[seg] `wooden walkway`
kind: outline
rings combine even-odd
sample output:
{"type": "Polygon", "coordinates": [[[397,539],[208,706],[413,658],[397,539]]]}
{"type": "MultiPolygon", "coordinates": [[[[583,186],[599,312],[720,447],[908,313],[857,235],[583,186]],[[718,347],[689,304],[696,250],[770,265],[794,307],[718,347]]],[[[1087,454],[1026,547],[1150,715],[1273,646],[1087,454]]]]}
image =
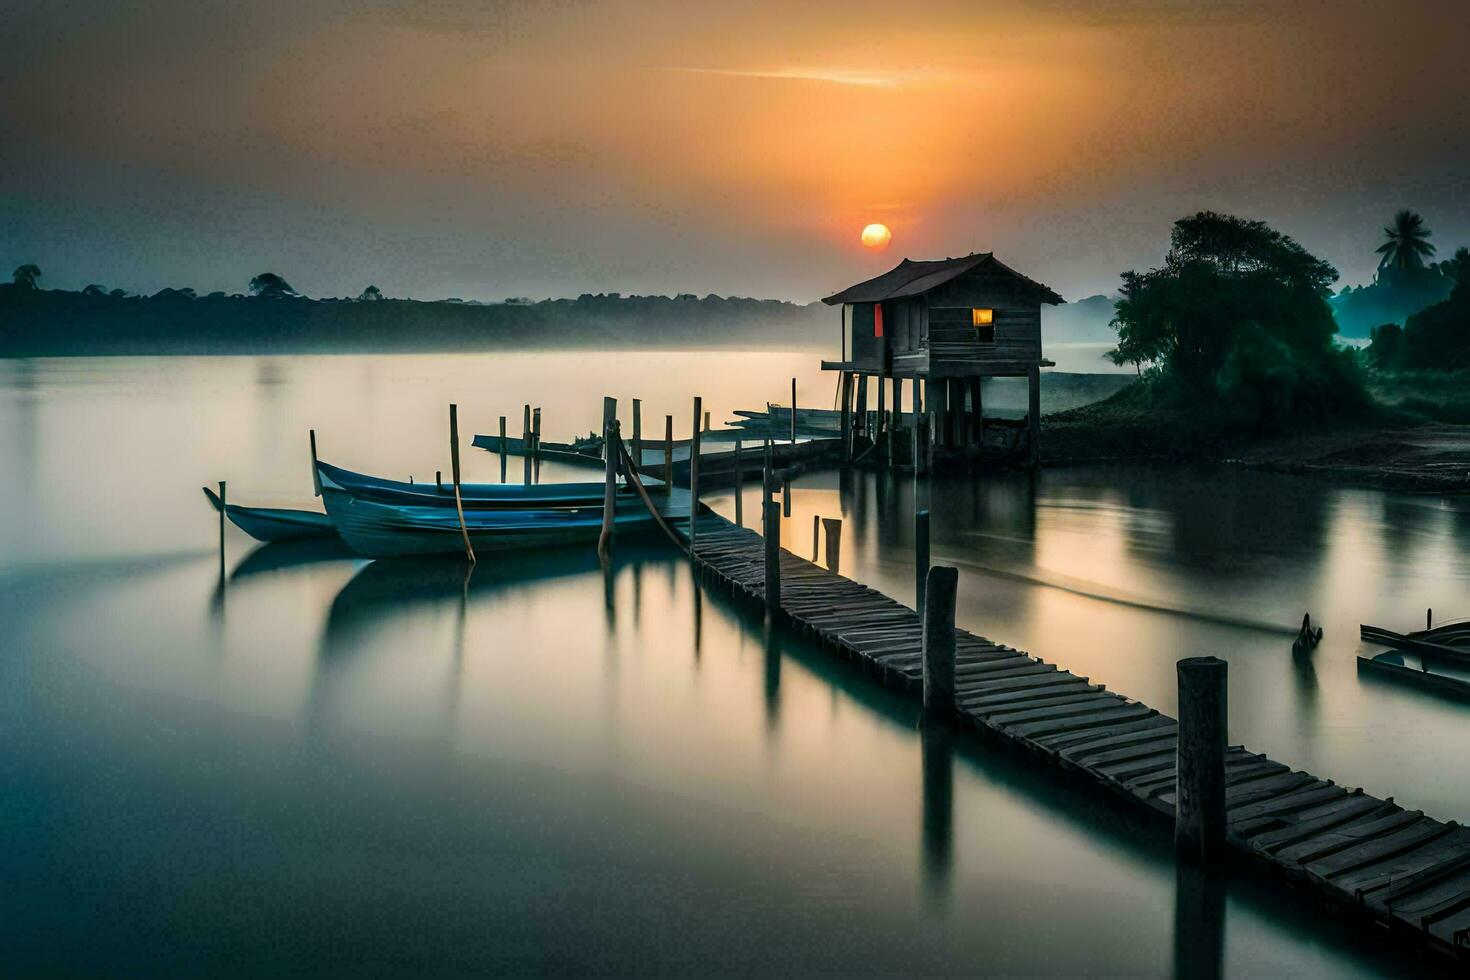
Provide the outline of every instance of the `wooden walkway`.
{"type": "MultiPolygon", "coordinates": [[[[1236,746],[1227,753],[1228,840],[1231,848],[1284,874],[1315,895],[1361,912],[1403,937],[1470,962],[1470,830],[1320,778],[1236,746]]],[[[1093,782],[1156,815],[1174,818],[1176,720],[1036,657],[956,629],[956,695],[962,721],[1053,762],[1069,775],[1093,782]]],[[[874,590],[833,573],[783,550],[781,554],[782,621],[826,648],[872,669],[887,683],[917,691],[921,683],[921,618],[915,611],[874,590]]],[[[764,607],[764,548],[761,536],[714,513],[699,518],[695,564],[703,580],[758,608],[764,607]]]]}

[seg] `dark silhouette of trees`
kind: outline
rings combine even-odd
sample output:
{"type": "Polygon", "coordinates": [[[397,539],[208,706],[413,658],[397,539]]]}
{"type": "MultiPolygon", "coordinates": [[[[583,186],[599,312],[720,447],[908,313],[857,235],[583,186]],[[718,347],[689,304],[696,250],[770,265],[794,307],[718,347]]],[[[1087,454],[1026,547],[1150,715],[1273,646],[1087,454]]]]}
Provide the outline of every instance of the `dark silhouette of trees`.
{"type": "Polygon", "coordinates": [[[1264,223],[1205,211],[1175,222],[1164,266],[1143,273],[1125,272],[1113,322],[1119,343],[1109,356],[1117,363],[1149,364],[1158,395],[1207,424],[1245,430],[1276,426],[1305,416],[1320,417],[1367,405],[1365,389],[1351,355],[1334,347],[1335,322],[1326,300],[1337,270],[1264,223]]]}
{"type": "Polygon", "coordinates": [[[369,284],[358,297],[358,301],[378,301],[384,299],[380,290],[376,285],[369,284]]]}
{"type": "Polygon", "coordinates": [[[299,295],[293,287],[282,277],[272,272],[266,272],[253,277],[248,284],[250,293],[255,296],[263,298],[276,298],[295,297],[299,295]]]}
{"type": "Polygon", "coordinates": [[[100,297],[108,295],[105,287],[99,284],[94,283],[86,286],[82,291],[83,295],[91,297],[100,297]]]}
{"type": "Polygon", "coordinates": [[[1448,297],[1409,316],[1402,328],[1389,324],[1375,330],[1369,352],[1370,361],[1381,368],[1401,370],[1451,371],[1470,369],[1470,249],[1461,246],[1451,257],[1438,264],[1438,274],[1455,283],[1448,297]]]}
{"type": "Polygon", "coordinates": [[[16,287],[25,290],[38,290],[37,280],[43,275],[41,269],[33,263],[26,263],[17,267],[13,272],[13,282],[16,287]]]}
{"type": "Polygon", "coordinates": [[[1400,271],[1422,270],[1425,266],[1425,259],[1435,253],[1435,246],[1428,241],[1432,234],[1421,215],[1408,209],[1403,209],[1395,214],[1392,224],[1383,229],[1387,240],[1375,250],[1384,257],[1380,261],[1379,268],[1400,271]]]}

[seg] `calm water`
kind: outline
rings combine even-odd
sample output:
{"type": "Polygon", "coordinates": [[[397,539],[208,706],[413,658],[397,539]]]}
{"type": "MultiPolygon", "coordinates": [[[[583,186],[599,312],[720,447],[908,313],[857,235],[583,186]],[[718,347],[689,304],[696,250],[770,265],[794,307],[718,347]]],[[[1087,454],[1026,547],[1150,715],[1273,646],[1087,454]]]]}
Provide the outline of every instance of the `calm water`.
{"type": "MultiPolygon", "coordinates": [[[[11,973],[620,971],[897,971],[1166,973],[1216,959],[1228,973],[1373,974],[1394,966],[1352,933],[1299,913],[1247,879],[1220,890],[1177,876],[1167,840],[1021,760],[968,744],[923,744],[910,705],[694,586],[688,570],[655,545],[620,548],[610,577],[583,551],[482,564],[467,584],[456,562],[398,566],[309,551],[260,551],[231,529],[226,588],[219,590],[214,518],[197,487],[225,477],[236,501],[311,505],[305,429],[317,427],[323,458],[362,470],[426,478],[447,465],[445,404],[456,399],[469,433],[539,402],[549,440],[594,428],[602,394],[644,398],[645,421],[673,412],[682,437],[695,391],[716,416],[783,397],[794,374],[807,404],[830,403],[832,385],[808,354],[634,354],[0,361],[0,827],[0,959],[11,973]]],[[[960,565],[960,623],[1172,711],[1174,659],[1209,652],[1230,659],[1232,741],[1448,818],[1470,815],[1465,707],[1357,677],[1358,621],[1412,628],[1432,605],[1445,616],[1468,613],[1470,503],[1341,489],[1280,475],[1127,467],[953,480],[931,486],[935,559],[960,565]],[[1311,665],[1290,658],[1290,635],[1307,609],[1328,631],[1311,665]]],[[[816,475],[795,486],[783,541],[808,553],[812,515],[844,516],[844,572],[906,598],[912,593],[910,480],[816,475]]],[[[468,479],[498,479],[498,458],[470,450],[468,479]]]]}

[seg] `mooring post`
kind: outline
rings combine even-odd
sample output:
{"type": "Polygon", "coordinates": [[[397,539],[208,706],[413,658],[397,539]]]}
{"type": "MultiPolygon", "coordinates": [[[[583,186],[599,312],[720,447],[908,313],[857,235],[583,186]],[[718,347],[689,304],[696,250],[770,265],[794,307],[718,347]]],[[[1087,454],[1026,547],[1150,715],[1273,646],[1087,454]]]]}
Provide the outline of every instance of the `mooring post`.
{"type": "Polygon", "coordinates": [[[793,446],[797,443],[797,379],[792,377],[791,384],[791,412],[790,435],[790,441],[793,446]]]}
{"type": "Polygon", "coordinates": [[[780,609],[781,589],[781,577],[779,560],[781,519],[780,505],[768,499],[764,506],[764,572],[765,606],[768,619],[773,621],[780,609]]]}
{"type": "Polygon", "coordinates": [[[700,421],[702,416],[707,420],[707,414],[703,413],[701,396],[693,396],[693,430],[690,446],[690,517],[688,533],[689,547],[692,556],[694,550],[699,504],[700,421]]]}
{"type": "Polygon", "coordinates": [[[710,430],[711,424],[710,412],[703,412],[703,430],[706,431],[710,430]]]}
{"type": "Polygon", "coordinates": [[[220,503],[219,512],[219,567],[220,581],[224,580],[226,560],[225,551],[227,494],[226,481],[218,481],[220,503]]]}
{"type": "Polygon", "coordinates": [[[1426,609],[1426,630],[1432,629],[1432,607],[1426,609]]]}
{"type": "Polygon", "coordinates": [[[525,455],[529,458],[531,451],[531,406],[526,403],[523,407],[523,448],[525,455]]]}
{"type": "Polygon", "coordinates": [[[813,514],[813,539],[812,560],[814,564],[819,560],[820,527],[821,519],[819,515],[813,514]]]}
{"type": "Polygon", "coordinates": [[[641,399],[633,398],[632,402],[633,422],[632,437],[632,446],[631,461],[634,472],[642,472],[642,466],[641,407],[641,399]]]}
{"type": "Polygon", "coordinates": [[[664,446],[664,491],[666,495],[671,493],[673,482],[673,415],[666,415],[664,446]]]}
{"type": "Polygon", "coordinates": [[[436,470],[435,474],[436,492],[443,492],[442,479],[442,470],[436,470]]]}
{"type": "Polygon", "coordinates": [[[533,458],[539,459],[541,439],[541,423],[542,409],[536,406],[533,410],[532,433],[532,452],[533,458]]]}
{"type": "MultiPolygon", "coordinates": [[[[610,450],[605,455],[605,480],[602,525],[599,537],[598,552],[600,556],[607,557],[610,553],[614,528],[616,500],[617,452],[616,441],[620,436],[618,420],[614,417],[608,421],[604,430],[604,446],[610,450]]],[[[605,403],[613,399],[605,399],[605,403]]]]}
{"type": "Polygon", "coordinates": [[[922,649],[922,673],[923,707],[926,715],[945,716],[953,710],[955,699],[955,611],[958,570],[951,566],[937,566],[929,570],[923,616],[922,649]]]}
{"type": "Polygon", "coordinates": [[[315,496],[321,496],[321,489],[320,474],[318,468],[318,461],[315,429],[310,429],[309,434],[312,468],[312,479],[315,496]]]}
{"type": "Polygon", "coordinates": [[[827,568],[834,573],[838,573],[840,569],[840,550],[842,523],[841,518],[824,518],[822,522],[826,533],[826,552],[827,568]]]}
{"type": "Polygon", "coordinates": [[[925,608],[926,586],[930,560],[930,539],[929,535],[930,515],[928,509],[922,509],[915,512],[915,537],[916,611],[922,615],[925,608]]]}
{"type": "Polygon", "coordinates": [[[1177,792],[1175,835],[1176,848],[1181,857],[1205,863],[1213,862],[1223,851],[1226,820],[1225,754],[1228,734],[1227,663],[1216,657],[1190,657],[1177,662],[1179,716],[1176,756],[1177,792]]]}
{"type": "Polygon", "coordinates": [[[744,467],[742,453],[742,441],[737,439],[734,448],[734,498],[735,518],[737,526],[743,527],[743,497],[744,467]]]}
{"type": "Polygon", "coordinates": [[[451,403],[449,407],[449,416],[451,464],[454,497],[457,515],[469,564],[474,564],[476,560],[468,533],[463,511],[460,488],[461,478],[457,413],[457,404],[451,403]]]}

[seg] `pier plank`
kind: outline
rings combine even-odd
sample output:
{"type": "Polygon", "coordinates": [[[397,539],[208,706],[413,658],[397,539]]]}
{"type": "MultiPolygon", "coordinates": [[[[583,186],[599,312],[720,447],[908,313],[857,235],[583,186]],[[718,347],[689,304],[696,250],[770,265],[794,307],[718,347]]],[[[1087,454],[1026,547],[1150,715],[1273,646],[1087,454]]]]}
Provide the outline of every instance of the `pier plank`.
{"type": "MultiPolygon", "coordinates": [[[[1440,822],[1358,790],[1349,790],[1236,746],[1226,756],[1227,844],[1313,888],[1323,897],[1363,910],[1444,952],[1470,958],[1470,829],[1440,822]]],[[[1041,659],[961,629],[955,629],[955,707],[959,717],[1017,747],[1058,763],[1063,771],[1086,778],[1153,813],[1173,815],[1179,726],[1173,718],[1041,659]]],[[[783,550],[781,618],[827,648],[871,667],[885,682],[914,689],[922,677],[922,624],[917,612],[885,595],[783,550]]],[[[701,515],[693,559],[704,578],[757,608],[764,602],[763,540],[754,529],[737,527],[716,514],[701,515]]]]}

